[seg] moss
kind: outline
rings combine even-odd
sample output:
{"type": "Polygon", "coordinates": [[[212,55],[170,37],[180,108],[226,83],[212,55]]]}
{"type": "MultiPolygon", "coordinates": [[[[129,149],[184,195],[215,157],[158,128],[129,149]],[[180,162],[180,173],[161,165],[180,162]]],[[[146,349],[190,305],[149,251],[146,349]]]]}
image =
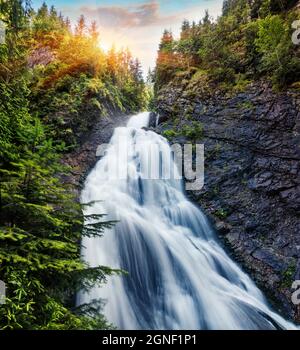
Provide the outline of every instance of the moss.
{"type": "Polygon", "coordinates": [[[232,91],[236,93],[243,92],[247,89],[247,88],[251,82],[251,80],[246,78],[247,77],[243,74],[237,74],[235,80],[235,84],[232,89],[234,90],[232,91]]]}
{"type": "Polygon", "coordinates": [[[174,114],[178,114],[180,111],[180,107],[176,104],[175,103],[172,109],[172,111],[174,114]]]}
{"type": "Polygon", "coordinates": [[[255,106],[254,106],[252,102],[248,100],[238,104],[237,107],[240,109],[246,109],[250,110],[254,109],[255,106]]]}
{"type": "Polygon", "coordinates": [[[218,217],[220,219],[224,219],[228,216],[228,212],[225,210],[221,208],[221,209],[216,210],[214,213],[214,215],[218,217]]]}
{"type": "Polygon", "coordinates": [[[282,277],[281,286],[287,288],[291,288],[292,284],[294,281],[295,276],[296,272],[296,261],[292,261],[287,268],[283,273],[282,277]]]}
{"type": "MultiPolygon", "coordinates": [[[[177,131],[173,129],[168,129],[163,132],[163,136],[167,138],[169,140],[171,140],[176,137],[182,136],[186,137],[189,141],[195,142],[203,137],[203,127],[202,123],[193,121],[190,125],[184,125],[181,130],[177,131]]],[[[174,125],[178,126],[180,122],[179,118],[175,118],[175,123],[174,125]]]]}
{"type": "Polygon", "coordinates": [[[179,117],[175,117],[174,120],[173,124],[174,122],[174,126],[178,126],[180,122],[180,118],[179,117]]]}
{"type": "Polygon", "coordinates": [[[102,109],[102,107],[100,103],[96,98],[92,98],[90,102],[91,102],[91,104],[101,111],[102,109]]]}
{"type": "Polygon", "coordinates": [[[300,91],[300,81],[293,83],[290,87],[295,90],[300,91]]]}
{"type": "Polygon", "coordinates": [[[215,185],[212,190],[212,192],[214,196],[218,196],[220,192],[220,188],[219,185],[215,185]]]}
{"type": "Polygon", "coordinates": [[[208,75],[207,76],[207,71],[206,71],[202,69],[198,69],[193,76],[191,80],[191,82],[197,82],[201,81],[206,80],[208,75]]]}
{"type": "Polygon", "coordinates": [[[248,180],[244,178],[242,178],[241,182],[243,185],[248,186],[248,180]]]}
{"type": "Polygon", "coordinates": [[[183,119],[190,120],[192,121],[193,119],[194,107],[192,104],[190,105],[189,106],[185,108],[184,115],[183,117],[185,118],[183,119]]]}

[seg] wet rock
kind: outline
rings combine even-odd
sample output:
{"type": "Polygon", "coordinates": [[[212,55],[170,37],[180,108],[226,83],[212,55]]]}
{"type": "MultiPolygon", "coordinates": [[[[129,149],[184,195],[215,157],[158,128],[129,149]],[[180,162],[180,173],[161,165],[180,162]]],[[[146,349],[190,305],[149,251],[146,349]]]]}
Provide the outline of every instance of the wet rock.
{"type": "Polygon", "coordinates": [[[299,310],[291,303],[291,284],[293,279],[300,275],[300,264],[295,265],[295,274],[290,274],[288,281],[285,275],[292,261],[300,257],[300,92],[294,91],[274,92],[269,83],[259,81],[251,84],[247,90],[230,97],[220,91],[216,94],[199,89],[192,97],[187,92],[183,95],[182,89],[174,84],[168,86],[167,91],[161,91],[157,103],[157,108],[164,121],[163,130],[173,129],[195,120],[203,125],[204,134],[197,142],[205,144],[205,184],[202,190],[187,194],[191,199],[199,204],[214,222],[221,239],[229,248],[232,253],[280,310],[288,316],[300,322],[299,310]],[[186,121],[185,113],[191,105],[193,110],[186,121]]]}
{"type": "Polygon", "coordinates": [[[217,230],[220,234],[225,234],[225,235],[229,233],[231,229],[231,225],[222,221],[218,221],[220,222],[216,222],[215,226],[217,230]]]}
{"type": "Polygon", "coordinates": [[[154,112],[152,112],[150,113],[149,122],[149,127],[151,128],[155,128],[157,124],[158,119],[156,118],[158,118],[158,114],[154,112]]]}
{"type": "Polygon", "coordinates": [[[259,249],[252,253],[252,256],[256,259],[257,259],[273,268],[275,270],[280,272],[284,271],[287,267],[287,265],[283,262],[276,258],[274,252],[270,251],[269,251],[266,249],[259,249]]]}
{"type": "Polygon", "coordinates": [[[75,150],[70,153],[65,155],[62,162],[72,168],[71,175],[62,179],[65,183],[74,185],[79,197],[79,193],[89,172],[94,166],[99,159],[97,155],[97,149],[99,145],[110,143],[109,142],[113,134],[114,129],[117,127],[126,125],[128,120],[128,116],[121,114],[116,114],[112,112],[110,116],[100,118],[96,119],[93,127],[82,136],[81,144],[75,150]]]}
{"type": "Polygon", "coordinates": [[[291,188],[284,191],[280,192],[280,198],[287,204],[289,208],[299,211],[300,209],[300,186],[298,185],[297,187],[291,188]]]}

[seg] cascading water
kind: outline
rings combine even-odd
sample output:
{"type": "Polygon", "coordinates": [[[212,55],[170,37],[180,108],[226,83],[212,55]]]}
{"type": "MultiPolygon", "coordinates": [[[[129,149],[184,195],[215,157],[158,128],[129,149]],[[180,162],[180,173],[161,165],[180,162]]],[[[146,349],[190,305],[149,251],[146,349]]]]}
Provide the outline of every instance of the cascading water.
{"type": "Polygon", "coordinates": [[[119,220],[113,229],[107,229],[102,238],[84,238],[82,251],[85,259],[91,266],[104,265],[128,271],[128,275],[110,277],[107,284],[100,288],[96,287],[87,294],[82,292],[78,297],[79,304],[100,298],[105,300],[104,315],[120,329],[281,329],[291,329],[296,328],[270,309],[263,295],[251,280],[226,254],[217,242],[212,229],[203,213],[185,197],[181,181],[172,179],[146,180],[143,171],[147,166],[149,149],[154,145],[159,149],[160,161],[151,161],[151,167],[162,167],[167,169],[175,164],[169,163],[170,147],[165,139],[153,132],[141,129],[149,123],[149,112],[132,117],[126,127],[116,129],[106,153],[87,178],[82,195],[82,203],[97,201],[86,209],[86,214],[108,214],[108,220],[119,220]],[[126,176],[120,178],[119,174],[125,171],[126,176]],[[128,158],[123,155],[128,151],[128,158]]]}

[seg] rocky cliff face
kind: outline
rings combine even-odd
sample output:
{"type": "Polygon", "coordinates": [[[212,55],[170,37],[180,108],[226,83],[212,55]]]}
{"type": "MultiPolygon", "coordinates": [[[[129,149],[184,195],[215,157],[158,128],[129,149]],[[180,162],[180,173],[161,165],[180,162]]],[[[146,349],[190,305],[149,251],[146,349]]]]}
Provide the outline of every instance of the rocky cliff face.
{"type": "Polygon", "coordinates": [[[246,91],[229,96],[219,92],[208,94],[200,89],[195,93],[189,94],[182,84],[170,84],[157,95],[157,106],[161,123],[157,129],[160,133],[172,129],[173,133],[165,133],[173,136],[172,141],[188,141],[180,132],[185,124],[193,128],[196,122],[203,125],[203,131],[196,141],[205,145],[205,186],[201,191],[188,193],[190,197],[201,206],[212,219],[221,238],[231,252],[268,296],[275,307],[295,321],[300,322],[300,309],[291,302],[292,282],[300,277],[300,107],[300,94],[298,90],[275,93],[267,83],[257,82],[248,87],[246,91]]]}
{"type": "Polygon", "coordinates": [[[90,171],[95,165],[100,158],[97,157],[97,149],[101,144],[108,143],[110,140],[116,127],[125,126],[128,120],[128,116],[120,112],[118,113],[112,110],[111,109],[107,116],[101,116],[98,112],[98,116],[94,120],[94,124],[89,131],[85,133],[82,137],[78,147],[70,153],[66,154],[63,158],[63,163],[71,167],[71,174],[63,179],[64,183],[71,184],[77,194],[78,199],[86,177],[90,171]]]}

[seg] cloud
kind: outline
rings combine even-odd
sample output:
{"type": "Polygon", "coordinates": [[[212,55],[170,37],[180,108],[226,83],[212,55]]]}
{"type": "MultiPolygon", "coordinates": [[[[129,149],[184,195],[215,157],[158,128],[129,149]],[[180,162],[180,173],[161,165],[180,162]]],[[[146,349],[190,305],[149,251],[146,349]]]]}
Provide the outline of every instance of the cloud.
{"type": "Polygon", "coordinates": [[[170,16],[165,16],[160,14],[160,4],[156,1],[150,1],[140,5],[118,6],[101,6],[93,7],[85,6],[80,8],[80,11],[85,15],[89,17],[94,17],[99,23],[101,27],[112,27],[125,28],[146,27],[159,24],[164,24],[173,22],[178,19],[176,15],[170,16]]]}
{"type": "Polygon", "coordinates": [[[179,36],[182,20],[185,19],[198,21],[203,17],[205,9],[208,8],[211,15],[215,18],[221,13],[222,5],[222,0],[188,0],[184,1],[184,6],[176,7],[175,4],[184,0],[147,0],[143,3],[135,4],[129,2],[137,0],[128,0],[128,5],[109,5],[105,6],[89,5],[87,3],[91,0],[86,0],[87,6],[66,6],[61,9],[65,14],[69,15],[72,20],[76,21],[80,14],[84,14],[88,22],[95,20],[99,26],[100,34],[100,46],[107,51],[114,43],[117,48],[128,47],[134,56],[140,59],[146,73],[149,67],[153,68],[155,64],[159,42],[164,29],[171,29],[175,37],[179,36]],[[166,8],[166,4],[173,5],[166,8]]]}

